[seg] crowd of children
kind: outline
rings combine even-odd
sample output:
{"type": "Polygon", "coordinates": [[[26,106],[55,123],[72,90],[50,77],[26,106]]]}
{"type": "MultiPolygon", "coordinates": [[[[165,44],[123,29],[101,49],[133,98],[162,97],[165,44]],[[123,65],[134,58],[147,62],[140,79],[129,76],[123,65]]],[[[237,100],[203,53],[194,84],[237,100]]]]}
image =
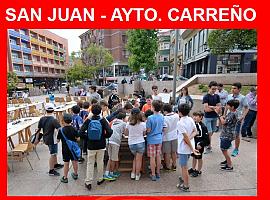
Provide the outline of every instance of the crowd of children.
{"type": "Polygon", "coordinates": [[[102,184],[105,180],[114,181],[121,175],[118,171],[119,163],[119,150],[123,136],[127,136],[129,148],[134,157],[130,178],[137,181],[140,181],[144,153],[146,152],[150,162],[150,169],[149,176],[152,181],[158,181],[161,177],[161,168],[167,171],[176,171],[177,165],[180,165],[180,175],[177,186],[181,191],[189,191],[189,176],[196,177],[202,174],[204,147],[211,151],[211,137],[215,123],[208,125],[203,123],[203,119],[206,114],[206,123],[212,122],[214,118],[218,117],[219,125],[223,126],[220,136],[220,148],[226,160],[220,163],[222,170],[230,171],[233,170],[232,162],[228,150],[236,136],[236,127],[239,119],[237,110],[239,106],[239,100],[232,99],[223,104],[223,109],[219,106],[220,98],[214,94],[218,83],[212,82],[209,85],[209,93],[203,98],[204,112],[198,111],[194,112],[192,118],[190,113],[193,102],[188,95],[187,89],[184,98],[189,97],[187,101],[183,102],[178,99],[177,109],[175,113],[175,105],[162,103],[161,98],[158,94],[156,85],[152,87],[153,94],[149,95],[145,98],[135,94],[132,102],[125,99],[121,102],[115,91],[109,98],[109,103],[104,100],[98,100],[94,98],[89,102],[78,102],[78,105],[72,107],[73,114],[65,114],[64,117],[65,126],[61,128],[58,121],[52,115],[54,108],[52,104],[46,104],[46,116],[42,117],[38,126],[38,133],[43,129],[43,138],[46,145],[47,143],[51,155],[49,163],[50,170],[49,175],[60,176],[56,169],[64,167],[64,174],[60,182],[68,183],[69,162],[72,162],[74,172],[70,173],[73,179],[78,179],[78,164],[84,161],[84,155],[87,155],[85,186],[90,191],[94,180],[94,168],[96,163],[97,171],[97,185],[102,184]],[[81,156],[75,156],[73,151],[67,144],[67,140],[77,141],[81,150],[81,156]],[[57,142],[62,141],[62,155],[65,166],[57,163],[57,142]],[[104,156],[106,150],[107,151],[109,159],[104,173],[104,156]],[[188,162],[191,155],[193,158],[192,163],[192,167],[188,170],[188,162]],[[140,98],[145,100],[142,106],[140,98]],[[58,128],[58,133],[53,132],[58,128]]]}

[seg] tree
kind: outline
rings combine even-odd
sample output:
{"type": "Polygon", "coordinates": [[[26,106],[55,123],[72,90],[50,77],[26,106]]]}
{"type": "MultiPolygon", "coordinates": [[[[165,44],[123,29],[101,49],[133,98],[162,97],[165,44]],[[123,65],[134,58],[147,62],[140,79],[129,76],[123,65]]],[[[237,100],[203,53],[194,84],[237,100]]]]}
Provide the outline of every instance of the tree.
{"type": "Polygon", "coordinates": [[[86,66],[87,70],[92,72],[93,76],[97,81],[99,77],[99,71],[102,70],[103,70],[108,67],[113,63],[113,58],[109,51],[102,46],[93,44],[89,44],[91,45],[86,49],[83,52],[82,60],[84,65],[86,66]]]}
{"type": "Polygon", "coordinates": [[[232,50],[237,49],[244,50],[251,49],[257,46],[257,34],[256,30],[252,29],[244,29],[242,30],[213,30],[209,35],[208,41],[208,45],[212,53],[216,55],[219,54],[230,53],[232,50]]]}
{"type": "Polygon", "coordinates": [[[128,64],[130,68],[131,68],[133,72],[138,72],[141,70],[139,69],[144,69],[146,73],[155,69],[156,69],[157,65],[155,57],[158,49],[158,43],[157,30],[135,29],[136,30],[131,30],[127,31],[128,40],[127,43],[127,48],[130,53],[129,59],[128,60],[128,64]]]}
{"type": "Polygon", "coordinates": [[[19,81],[17,76],[16,73],[12,72],[8,72],[8,90],[10,91],[16,89],[18,82],[19,81]]]}

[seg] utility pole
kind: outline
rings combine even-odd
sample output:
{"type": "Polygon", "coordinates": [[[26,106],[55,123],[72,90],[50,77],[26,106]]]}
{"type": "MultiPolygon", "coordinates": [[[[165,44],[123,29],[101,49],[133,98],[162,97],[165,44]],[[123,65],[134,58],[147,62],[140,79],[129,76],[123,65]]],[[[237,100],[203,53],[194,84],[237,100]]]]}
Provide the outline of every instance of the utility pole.
{"type": "Polygon", "coordinates": [[[178,43],[179,31],[177,28],[175,31],[175,42],[174,57],[174,62],[173,73],[174,71],[173,76],[173,95],[172,99],[174,103],[175,102],[176,96],[176,83],[177,67],[177,62],[178,64],[177,60],[178,48],[178,43]]]}

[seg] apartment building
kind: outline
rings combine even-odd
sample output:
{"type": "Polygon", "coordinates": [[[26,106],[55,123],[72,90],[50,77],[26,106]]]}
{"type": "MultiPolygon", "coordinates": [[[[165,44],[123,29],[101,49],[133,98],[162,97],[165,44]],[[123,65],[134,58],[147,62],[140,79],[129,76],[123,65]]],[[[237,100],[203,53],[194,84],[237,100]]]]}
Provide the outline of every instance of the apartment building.
{"type": "Polygon", "coordinates": [[[181,35],[183,42],[183,76],[189,78],[196,74],[211,74],[242,73],[257,73],[257,49],[244,50],[240,50],[236,49],[231,52],[225,54],[219,55],[215,55],[211,54],[210,50],[207,43],[209,34],[212,30],[210,29],[186,29],[181,35]]]}
{"type": "Polygon", "coordinates": [[[65,73],[68,67],[69,61],[68,47],[68,43],[67,39],[61,37],[47,30],[31,29],[9,29],[7,35],[8,33],[8,43],[7,47],[8,63],[8,70],[16,73],[19,79],[20,83],[24,83],[30,86],[37,85],[44,85],[51,86],[59,84],[65,79],[65,73]]]}
{"type": "MultiPolygon", "coordinates": [[[[118,29],[90,29],[78,37],[81,39],[81,50],[83,50],[87,48],[90,44],[95,44],[100,45],[104,47],[109,50],[113,57],[113,63],[111,66],[107,66],[105,74],[107,82],[108,81],[117,80],[116,77],[119,76],[126,76],[130,75],[130,72],[128,66],[128,55],[129,57],[128,51],[126,48],[127,39],[126,30],[118,29]]],[[[104,72],[100,73],[100,78],[103,79],[103,73],[104,72]]]]}

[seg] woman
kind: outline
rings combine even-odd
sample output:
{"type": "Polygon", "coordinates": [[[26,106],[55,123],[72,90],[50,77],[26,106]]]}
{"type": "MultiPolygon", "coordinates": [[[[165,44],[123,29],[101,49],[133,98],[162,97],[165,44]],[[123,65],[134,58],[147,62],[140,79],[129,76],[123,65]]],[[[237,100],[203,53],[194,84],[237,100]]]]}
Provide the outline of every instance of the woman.
{"type": "Polygon", "coordinates": [[[187,87],[183,87],[181,90],[181,91],[179,95],[176,100],[176,105],[177,107],[181,104],[187,103],[190,107],[191,110],[193,106],[193,100],[188,93],[188,89],[187,87]]]}

